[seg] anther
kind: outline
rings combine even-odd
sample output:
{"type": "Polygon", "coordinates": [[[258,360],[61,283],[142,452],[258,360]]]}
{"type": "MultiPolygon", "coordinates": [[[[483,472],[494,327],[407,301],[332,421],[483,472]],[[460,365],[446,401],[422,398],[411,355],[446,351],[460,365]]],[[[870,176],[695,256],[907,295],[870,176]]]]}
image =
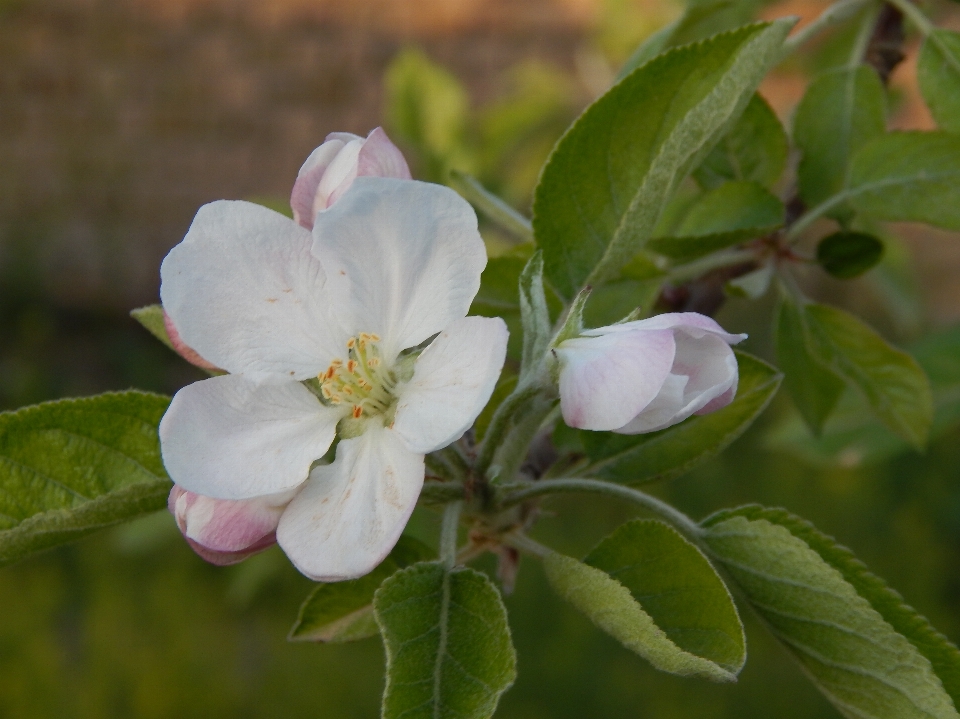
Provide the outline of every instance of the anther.
{"type": "Polygon", "coordinates": [[[353,418],[358,419],[362,415],[363,409],[361,405],[354,405],[352,414],[353,418]]]}

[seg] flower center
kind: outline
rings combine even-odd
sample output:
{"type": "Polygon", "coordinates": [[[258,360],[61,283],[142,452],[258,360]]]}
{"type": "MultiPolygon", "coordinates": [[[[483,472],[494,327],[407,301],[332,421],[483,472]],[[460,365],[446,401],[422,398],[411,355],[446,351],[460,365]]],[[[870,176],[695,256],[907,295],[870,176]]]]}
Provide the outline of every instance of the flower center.
{"type": "Polygon", "coordinates": [[[378,347],[380,337],[375,334],[362,333],[350,338],[347,343],[348,355],[346,361],[338,358],[333,360],[327,370],[318,376],[321,395],[328,404],[352,406],[351,415],[354,419],[384,414],[393,404],[397,379],[394,372],[385,366],[378,347]]]}

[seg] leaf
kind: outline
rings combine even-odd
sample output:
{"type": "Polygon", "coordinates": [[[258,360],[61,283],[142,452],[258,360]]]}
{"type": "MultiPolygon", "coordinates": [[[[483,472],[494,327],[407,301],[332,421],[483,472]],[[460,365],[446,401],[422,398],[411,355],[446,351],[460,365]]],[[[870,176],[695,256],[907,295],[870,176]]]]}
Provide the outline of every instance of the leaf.
{"type": "Polygon", "coordinates": [[[551,323],[543,283],[543,260],[542,251],[538,250],[529,261],[519,276],[519,297],[523,338],[523,345],[521,367],[521,380],[536,372],[551,340],[551,323]]]}
{"type": "Polygon", "coordinates": [[[789,143],[782,125],[773,111],[760,94],[754,94],[740,118],[730,131],[710,153],[693,175],[697,182],[706,189],[712,189],[732,180],[754,181],[768,187],[776,183],[782,174],[787,162],[789,143]]]}
{"type": "Polygon", "coordinates": [[[733,181],[724,184],[701,195],[674,229],[671,237],[657,238],[649,241],[647,248],[666,256],[677,262],[686,262],[746,240],[766,235],[784,224],[784,208],[782,202],[763,187],[755,182],[733,181]]]}
{"type": "Polygon", "coordinates": [[[135,309],[129,314],[154,336],[170,349],[176,351],[166,329],[162,305],[158,304],[154,304],[135,309]]]}
{"type": "Polygon", "coordinates": [[[847,186],[848,167],[854,154],[869,141],[885,133],[886,98],[884,89],[876,72],[865,64],[854,67],[844,67],[825,73],[812,82],[797,108],[793,133],[795,141],[803,156],[797,170],[800,196],[808,206],[814,206],[837,194],[847,186]]]}
{"type": "Polygon", "coordinates": [[[737,675],[712,661],[688,652],[676,645],[634,598],[629,589],[603,571],[564,555],[551,553],[544,557],[544,569],[549,582],[557,593],[584,614],[599,628],[648,661],[659,670],[683,676],[697,676],[717,681],[734,681],[737,675]]]}
{"type": "Polygon", "coordinates": [[[706,415],[692,417],[679,424],[660,431],[641,435],[620,435],[615,433],[582,431],[581,436],[591,461],[590,473],[596,476],[634,485],[661,479],[671,479],[683,474],[699,463],[719,453],[742,434],[763,411],[779,387],[781,376],[772,366],[746,353],[736,351],[739,368],[739,387],[735,400],[728,406],[706,415]]]}
{"type": "Polygon", "coordinates": [[[861,275],[876,265],[882,259],[884,244],[874,236],[859,232],[837,232],[821,240],[817,248],[817,261],[826,272],[839,279],[851,279],[861,275]]]}
{"type": "Polygon", "coordinates": [[[708,659],[733,674],[739,673],[746,659],[746,648],[743,628],[729,591],[701,551],[666,524],[652,520],[635,520],[622,525],[597,545],[583,561],[588,565],[603,571],[626,587],[634,599],[677,647],[691,654],[708,659]]]}
{"type": "Polygon", "coordinates": [[[942,129],[952,132],[960,132],[960,33],[944,29],[935,29],[924,41],[918,57],[917,77],[920,90],[934,118],[942,129]]]}
{"type": "Polygon", "coordinates": [[[387,662],[387,676],[382,712],[383,719],[433,719],[437,717],[456,717],[464,719],[485,719],[493,715],[500,696],[514,682],[516,661],[504,608],[498,591],[484,574],[462,567],[448,570],[441,563],[419,563],[398,572],[383,583],[374,598],[374,614],[384,640],[387,662]]]}
{"type": "Polygon", "coordinates": [[[919,449],[925,445],[933,418],[933,401],[929,381],[922,369],[912,357],[888,344],[878,333],[855,317],[839,309],[823,305],[811,304],[805,307],[805,314],[815,341],[815,353],[818,361],[860,390],[878,418],[892,430],[919,449]]]}
{"type": "Polygon", "coordinates": [[[598,284],[614,276],[642,247],[652,232],[663,206],[686,175],[695,168],[740,115],[766,71],[775,60],[792,20],[753,25],[668,52],[634,71],[589,107],[561,138],[546,165],[535,193],[533,226],[538,245],[544,250],[545,274],[560,295],[569,300],[586,284],[598,284]]]}
{"type": "Polygon", "coordinates": [[[860,719],[957,718],[954,702],[960,690],[960,652],[848,551],[807,523],[784,511],[752,506],[719,512],[704,521],[706,545],[734,579],[771,630],[787,646],[820,689],[844,716],[860,719]]]}
{"type": "Polygon", "coordinates": [[[29,554],[73,540],[98,529],[127,521],[165,507],[171,485],[161,462],[157,426],[170,401],[166,396],[130,391],[85,398],[54,401],[0,414],[0,565],[13,562],[29,554]]]}
{"type": "Polygon", "coordinates": [[[835,407],[845,387],[843,380],[819,360],[816,355],[805,309],[785,298],[780,305],[777,318],[776,333],[776,350],[778,363],[784,374],[784,384],[804,420],[816,436],[820,434],[827,419],[835,407]]]}
{"type": "Polygon", "coordinates": [[[342,582],[319,584],[308,596],[300,608],[297,619],[288,636],[289,641],[313,641],[338,643],[357,640],[377,635],[379,631],[373,616],[373,601],[375,592],[386,579],[399,570],[417,562],[431,558],[434,554],[431,549],[415,538],[404,535],[384,561],[370,573],[360,578],[342,582]]]}
{"type": "Polygon", "coordinates": [[[960,231],[960,135],[943,132],[896,132],[879,137],[862,148],[852,160],[849,187],[841,199],[848,199],[854,208],[879,220],[924,222],[950,230],[960,231]]]}

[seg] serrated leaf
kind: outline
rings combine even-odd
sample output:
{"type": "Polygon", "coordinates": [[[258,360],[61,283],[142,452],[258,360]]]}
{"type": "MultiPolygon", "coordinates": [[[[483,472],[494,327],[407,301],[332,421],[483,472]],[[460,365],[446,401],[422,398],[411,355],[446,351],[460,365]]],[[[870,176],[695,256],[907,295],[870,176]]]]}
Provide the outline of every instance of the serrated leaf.
{"type": "Polygon", "coordinates": [[[820,689],[845,717],[860,719],[956,719],[958,714],[942,680],[956,693],[960,656],[954,648],[898,596],[843,548],[805,522],[782,511],[748,507],[718,513],[704,521],[704,541],[716,559],[721,562],[774,634],[787,646],[820,689]]]}
{"type": "Polygon", "coordinates": [[[920,90],[934,118],[942,129],[953,132],[960,132],[960,32],[937,28],[925,40],[918,56],[917,77],[920,90]]]}
{"type": "Polygon", "coordinates": [[[896,132],[882,136],[865,145],[853,158],[850,170],[849,188],[839,199],[847,199],[856,210],[879,220],[924,222],[951,230],[960,230],[960,135],[944,132],[896,132]]]}
{"type": "Polygon", "coordinates": [[[863,394],[876,416],[892,430],[919,449],[925,445],[933,418],[933,401],[929,381],[923,370],[910,355],[889,345],[878,333],[855,317],[839,309],[823,305],[811,304],[806,306],[804,311],[815,346],[815,357],[821,364],[853,385],[863,394]]]}
{"type": "Polygon", "coordinates": [[[860,232],[845,232],[841,231],[828,236],[820,241],[817,248],[817,261],[828,274],[841,279],[851,279],[859,276],[873,267],[882,259],[884,244],[874,236],[860,232]]]}
{"type": "Polygon", "coordinates": [[[847,187],[848,168],[852,157],[865,144],[885,131],[886,102],[884,89],[877,74],[871,67],[862,65],[854,67],[845,67],[825,73],[812,82],[797,109],[793,133],[795,141],[803,155],[798,168],[798,179],[800,195],[806,204],[813,207],[847,187]]]}
{"type": "Polygon", "coordinates": [[[375,592],[386,579],[399,570],[420,561],[428,559],[434,554],[425,544],[409,536],[401,536],[400,540],[385,560],[369,574],[354,580],[318,585],[308,596],[300,608],[297,619],[288,636],[289,641],[314,641],[336,643],[352,641],[374,636],[379,633],[373,614],[373,601],[375,592]]]}
{"type": "Polygon", "coordinates": [[[543,560],[545,573],[554,590],[590,619],[595,625],[619,641],[627,648],[641,656],[659,670],[683,676],[697,676],[715,681],[734,681],[737,675],[712,661],[686,651],[673,642],[636,600],[627,587],[603,571],[564,555],[550,552],[543,560]]]}
{"type": "Polygon", "coordinates": [[[135,309],[130,312],[130,316],[136,320],[156,338],[172,350],[176,351],[171,341],[167,332],[164,320],[164,312],[161,304],[154,304],[135,309]]]}
{"type": "Polygon", "coordinates": [[[666,53],[634,71],[588,108],[560,140],[543,171],[535,193],[533,225],[537,242],[544,252],[545,273],[561,296],[571,299],[584,284],[598,284],[613,277],[642,247],[651,234],[663,206],[686,175],[695,168],[740,115],[763,76],[775,60],[792,20],[753,25],[666,53]]]}
{"type": "Polygon", "coordinates": [[[93,531],[164,508],[171,486],[161,462],[157,426],[170,400],[160,395],[132,391],[85,398],[54,401],[0,414],[0,565],[13,562],[31,553],[71,541],[93,531]]]}
{"type": "Polygon", "coordinates": [[[419,563],[394,574],[377,590],[374,600],[375,617],[384,639],[387,662],[387,677],[382,710],[383,719],[434,719],[438,717],[456,717],[464,719],[486,719],[493,715],[500,696],[514,682],[516,661],[504,608],[498,591],[485,575],[467,568],[448,569],[439,563],[419,563]]]}
{"type": "Polygon", "coordinates": [[[783,299],[778,311],[776,329],[776,350],[778,363],[784,374],[784,384],[800,414],[815,435],[820,434],[827,419],[835,407],[845,387],[843,380],[827,366],[817,359],[805,310],[788,299],[783,299]]]}
{"type": "Polygon", "coordinates": [[[641,435],[620,435],[615,433],[582,431],[580,435],[591,461],[590,474],[628,484],[639,484],[660,479],[669,479],[682,475],[700,462],[716,455],[742,434],[767,406],[779,387],[781,376],[776,369],[759,359],[736,350],[739,369],[739,386],[736,398],[730,405],[709,414],[692,417],[679,424],[660,431],[641,435]]]}
{"type": "Polygon", "coordinates": [[[636,601],[673,643],[686,652],[710,660],[733,674],[739,673],[746,659],[746,648],[743,628],[729,591],[701,551],[666,524],[653,520],[634,520],[622,525],[595,547],[583,561],[588,565],[603,571],[626,587],[636,601]]]}
{"type": "Polygon", "coordinates": [[[697,182],[706,189],[711,189],[730,181],[738,180],[753,181],[768,187],[777,182],[785,169],[789,148],[789,143],[785,130],[774,112],[761,95],[755,93],[738,121],[706,158],[693,174],[697,182]]]}
{"type": "Polygon", "coordinates": [[[784,224],[784,208],[782,202],[763,187],[755,182],[733,181],[703,193],[689,208],[683,218],[672,231],[672,236],[655,238],[648,242],[647,248],[678,262],[687,262],[746,240],[766,235],[784,224]]]}

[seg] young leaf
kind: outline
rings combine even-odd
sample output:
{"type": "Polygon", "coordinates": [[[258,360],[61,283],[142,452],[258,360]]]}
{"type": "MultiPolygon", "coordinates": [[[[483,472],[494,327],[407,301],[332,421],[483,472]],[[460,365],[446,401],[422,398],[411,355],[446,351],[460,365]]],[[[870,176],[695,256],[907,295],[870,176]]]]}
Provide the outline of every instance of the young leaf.
{"type": "Polygon", "coordinates": [[[763,187],[755,182],[733,181],[722,185],[701,195],[674,229],[672,236],[651,239],[646,247],[678,262],[686,262],[746,240],[762,236],[782,226],[784,222],[784,208],[782,202],[763,187]]]}
{"type": "Polygon", "coordinates": [[[702,461],[716,455],[742,434],[763,411],[779,387],[781,376],[774,367],[748,354],[736,351],[739,368],[739,386],[735,400],[728,406],[706,415],[692,417],[679,424],[657,432],[639,435],[620,435],[615,433],[582,431],[580,435],[591,460],[591,475],[635,485],[659,479],[668,479],[680,476],[702,461]]]}
{"type": "Polygon", "coordinates": [[[143,327],[170,349],[176,351],[169,337],[164,320],[164,312],[161,304],[154,304],[135,309],[130,312],[130,316],[140,323],[143,327]]]}
{"type": "Polygon", "coordinates": [[[925,445],[933,418],[933,402],[929,381],[922,369],[912,357],[888,344],[879,334],[852,315],[833,307],[812,304],[805,307],[805,314],[816,345],[815,351],[817,360],[860,390],[877,416],[892,430],[919,449],[925,445]]]}
{"type": "Polygon", "coordinates": [[[548,580],[555,591],[585,615],[598,627],[618,640],[627,648],[641,656],[659,670],[683,676],[697,676],[717,681],[735,681],[736,674],[711,660],[686,651],[675,643],[644,609],[625,586],[606,572],[564,555],[550,553],[544,559],[544,567],[548,580]]]}
{"type": "Polygon", "coordinates": [[[317,585],[301,606],[297,619],[288,636],[289,641],[314,641],[336,643],[358,640],[379,634],[373,614],[373,601],[375,592],[386,579],[397,571],[412,564],[429,559],[434,553],[425,544],[404,534],[384,561],[370,573],[363,577],[348,581],[317,585]]]}
{"type": "Polygon", "coordinates": [[[960,652],[845,549],[810,525],[784,511],[753,506],[720,512],[704,521],[706,546],[725,567],[776,636],[787,646],[825,695],[847,717],[882,719],[958,718],[955,703],[960,696],[960,652]]]}
{"type": "Polygon", "coordinates": [[[433,719],[437,717],[458,717],[462,719],[486,719],[493,715],[500,696],[514,682],[516,661],[504,608],[498,591],[485,575],[468,568],[448,569],[439,563],[419,563],[398,572],[384,582],[374,596],[374,614],[384,640],[387,662],[387,678],[382,707],[382,719],[433,719]]]}
{"type": "Polygon", "coordinates": [[[603,571],[626,587],[636,601],[673,643],[685,651],[712,661],[733,674],[739,673],[747,657],[743,628],[728,589],[699,549],[666,524],[653,520],[634,520],[622,525],[593,549],[583,561],[588,565],[603,571]]]}
{"type": "Polygon", "coordinates": [[[953,132],[960,132],[960,33],[944,29],[935,29],[925,40],[918,57],[917,77],[920,90],[932,114],[941,128],[953,132]]]}
{"type": "Polygon", "coordinates": [[[523,338],[523,346],[521,368],[521,375],[525,376],[539,366],[540,361],[546,351],[551,338],[551,323],[543,283],[543,260],[542,251],[538,250],[529,261],[519,277],[519,297],[523,338]]]}
{"type": "Polygon", "coordinates": [[[663,205],[686,175],[695,168],[737,119],[777,55],[793,20],[753,25],[668,52],[631,73],[585,111],[560,140],[547,163],[535,193],[533,225],[537,242],[544,251],[545,273],[559,293],[569,300],[586,284],[598,284],[610,278],[637,253],[650,236],[663,205]]]}
{"type": "Polygon", "coordinates": [[[851,164],[849,188],[845,194],[855,209],[880,220],[924,222],[950,230],[960,230],[960,135],[944,132],[896,132],[879,137],[862,148],[854,157],[851,164]]]}
{"type": "Polygon", "coordinates": [[[171,485],[161,462],[157,426],[170,401],[168,397],[132,391],[79,399],[59,400],[0,414],[0,564],[11,563],[30,553],[62,544],[101,528],[127,521],[165,507],[171,485]]]}
{"type": "Polygon", "coordinates": [[[813,348],[814,338],[811,334],[805,309],[785,298],[779,308],[776,327],[776,350],[778,363],[784,374],[784,384],[800,414],[815,435],[820,434],[827,419],[835,407],[844,389],[844,383],[841,378],[818,359],[813,348]]]}
{"type": "Polygon", "coordinates": [[[860,65],[855,67],[845,67],[825,73],[812,82],[797,109],[793,132],[796,143],[802,153],[798,176],[800,195],[806,204],[813,207],[846,188],[848,168],[851,158],[868,141],[884,133],[886,109],[885,91],[876,72],[868,66],[860,65]]]}
{"type": "Polygon", "coordinates": [[[730,131],[710,153],[693,175],[702,188],[711,189],[729,181],[738,180],[753,181],[768,187],[776,183],[782,174],[788,157],[789,143],[782,125],[773,111],[760,94],[754,94],[740,118],[730,131]]]}
{"type": "Polygon", "coordinates": [[[817,248],[817,261],[826,272],[839,279],[850,279],[860,276],[878,263],[882,259],[884,244],[874,236],[858,232],[837,232],[821,240],[817,248]]]}

